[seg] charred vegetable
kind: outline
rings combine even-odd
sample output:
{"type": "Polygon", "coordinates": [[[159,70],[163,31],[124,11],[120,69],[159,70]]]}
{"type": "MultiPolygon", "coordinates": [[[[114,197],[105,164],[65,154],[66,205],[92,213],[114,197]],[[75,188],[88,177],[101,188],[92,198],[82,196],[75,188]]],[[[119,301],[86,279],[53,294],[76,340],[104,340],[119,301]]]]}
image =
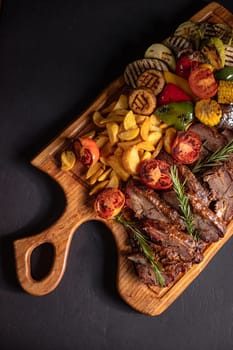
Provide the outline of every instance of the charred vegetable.
{"type": "Polygon", "coordinates": [[[170,125],[174,126],[177,130],[185,130],[187,127],[192,121],[194,117],[193,108],[193,103],[188,101],[184,101],[180,102],[173,102],[166,104],[163,105],[155,109],[155,115],[167,124],[170,125]]]}

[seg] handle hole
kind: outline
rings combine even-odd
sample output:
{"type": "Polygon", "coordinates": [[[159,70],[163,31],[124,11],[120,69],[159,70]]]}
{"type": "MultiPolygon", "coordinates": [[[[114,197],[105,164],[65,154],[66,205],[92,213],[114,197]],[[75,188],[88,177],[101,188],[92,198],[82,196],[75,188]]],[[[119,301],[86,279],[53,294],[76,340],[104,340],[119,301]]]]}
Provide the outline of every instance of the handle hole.
{"type": "Polygon", "coordinates": [[[40,245],[34,249],[31,255],[31,275],[34,280],[39,281],[46,277],[50,271],[52,267],[55,253],[53,245],[47,242],[40,245]]]}

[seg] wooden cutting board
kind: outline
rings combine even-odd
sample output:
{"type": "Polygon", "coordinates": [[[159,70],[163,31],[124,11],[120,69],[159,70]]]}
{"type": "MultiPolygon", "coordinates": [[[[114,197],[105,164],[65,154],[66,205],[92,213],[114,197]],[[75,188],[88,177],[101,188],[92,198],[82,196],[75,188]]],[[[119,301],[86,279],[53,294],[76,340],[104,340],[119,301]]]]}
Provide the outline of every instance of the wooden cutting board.
{"type": "MultiPolygon", "coordinates": [[[[106,104],[111,98],[116,98],[123,92],[125,87],[123,77],[120,77],[104,90],[92,105],[52,142],[37,156],[32,161],[33,165],[51,176],[62,188],[66,197],[66,206],[62,215],[51,227],[39,234],[14,241],[14,247],[18,280],[25,291],[33,295],[41,296],[51,292],[57,287],[65,271],[69,249],[73,235],[81,224],[89,220],[101,220],[95,216],[88,194],[88,189],[80,173],[80,168],[67,172],[61,171],[57,162],[57,156],[66,145],[67,139],[83,134],[92,127],[92,113],[106,104]],[[54,248],[54,262],[49,274],[43,279],[39,281],[33,280],[31,273],[31,254],[36,247],[46,242],[52,244],[54,248]]],[[[233,222],[229,225],[225,236],[219,242],[211,244],[204,253],[204,260],[200,263],[195,265],[185,274],[181,276],[171,287],[162,289],[155,287],[149,287],[140,282],[135,272],[133,265],[126,256],[130,248],[126,243],[127,239],[127,234],[122,226],[113,222],[105,222],[112,232],[116,243],[118,254],[117,285],[118,291],[123,300],[136,310],[142,313],[153,316],[161,313],[173,302],[205,267],[208,263],[231,236],[233,232],[233,222]]],[[[225,23],[233,27],[233,15],[218,3],[213,2],[194,15],[191,19],[196,22],[207,21],[218,23],[225,23]]]]}

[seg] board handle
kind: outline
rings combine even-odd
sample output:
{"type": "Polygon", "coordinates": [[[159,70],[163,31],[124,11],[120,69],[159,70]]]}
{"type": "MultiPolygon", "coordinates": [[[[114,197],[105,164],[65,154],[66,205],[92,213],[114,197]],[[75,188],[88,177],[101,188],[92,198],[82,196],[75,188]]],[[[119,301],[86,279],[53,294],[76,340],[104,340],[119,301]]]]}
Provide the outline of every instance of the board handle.
{"type": "Polygon", "coordinates": [[[87,193],[83,187],[75,180],[70,176],[56,169],[54,164],[51,159],[47,159],[41,170],[49,174],[51,173],[51,169],[53,169],[53,179],[60,185],[64,192],[66,199],[66,206],[62,215],[56,222],[47,229],[36,235],[20,239],[14,241],[14,247],[16,267],[17,276],[20,284],[25,291],[32,295],[41,296],[49,293],[55,289],[61,280],[66,268],[69,250],[72,239],[74,233],[81,224],[85,222],[96,218],[92,208],[86,204],[87,193]],[[31,266],[31,257],[34,250],[45,242],[53,246],[54,250],[53,264],[47,276],[40,280],[36,280],[32,277],[31,266]]]}
{"type": "Polygon", "coordinates": [[[41,296],[49,293],[55,289],[61,280],[66,268],[67,260],[71,241],[73,236],[72,231],[68,232],[60,232],[60,234],[55,236],[52,232],[57,232],[57,228],[53,226],[45,231],[34,236],[17,240],[14,242],[14,246],[16,261],[16,268],[19,281],[23,289],[32,295],[41,296]],[[41,280],[36,280],[32,277],[31,268],[31,257],[34,250],[45,242],[52,245],[54,250],[53,263],[51,268],[47,276],[41,280]]]}

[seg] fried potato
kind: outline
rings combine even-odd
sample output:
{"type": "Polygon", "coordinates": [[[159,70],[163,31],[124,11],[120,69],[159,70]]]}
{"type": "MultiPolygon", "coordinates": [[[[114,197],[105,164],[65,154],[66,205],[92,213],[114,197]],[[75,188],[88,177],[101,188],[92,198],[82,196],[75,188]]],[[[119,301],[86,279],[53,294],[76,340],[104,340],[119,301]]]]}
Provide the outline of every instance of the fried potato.
{"type": "Polygon", "coordinates": [[[108,133],[109,141],[110,145],[113,145],[117,143],[118,141],[118,135],[119,127],[117,123],[115,122],[110,122],[106,124],[107,131],[108,133]]]}
{"type": "Polygon", "coordinates": [[[171,154],[171,146],[176,136],[177,132],[176,128],[170,127],[166,129],[164,137],[164,148],[167,153],[171,154]]]}
{"type": "Polygon", "coordinates": [[[92,177],[99,169],[103,167],[103,164],[100,162],[98,162],[96,163],[88,169],[86,175],[86,179],[88,179],[92,177]]]}
{"type": "Polygon", "coordinates": [[[124,109],[128,109],[128,97],[126,96],[127,95],[121,94],[118,100],[114,106],[113,110],[124,109]]]}
{"type": "Polygon", "coordinates": [[[131,111],[129,111],[125,116],[123,122],[123,126],[125,130],[128,130],[137,128],[137,126],[135,116],[133,112],[131,111]]]}
{"type": "Polygon", "coordinates": [[[147,141],[148,142],[154,145],[156,145],[161,138],[162,136],[162,132],[156,131],[152,131],[154,132],[150,132],[148,136],[147,141]]]}
{"type": "Polygon", "coordinates": [[[122,164],[121,159],[118,158],[114,155],[110,155],[106,160],[106,161],[110,167],[111,166],[112,168],[115,172],[120,178],[121,180],[126,181],[127,181],[130,175],[124,168],[122,164]]]}
{"type": "Polygon", "coordinates": [[[140,162],[140,159],[137,146],[135,145],[125,150],[122,156],[122,163],[125,170],[131,175],[134,175],[138,173],[137,169],[140,162]]]}
{"type": "Polygon", "coordinates": [[[119,178],[115,172],[116,171],[112,170],[110,175],[110,179],[106,187],[117,188],[119,188],[120,183],[120,179],[119,178]]]}
{"type": "Polygon", "coordinates": [[[150,122],[150,117],[146,117],[143,122],[140,129],[140,134],[143,140],[146,141],[147,141],[148,135],[149,135],[151,120],[150,122]]]}
{"type": "Polygon", "coordinates": [[[125,141],[129,141],[135,139],[139,134],[140,130],[137,126],[137,128],[124,131],[120,132],[118,135],[120,139],[121,140],[125,141]]]}

